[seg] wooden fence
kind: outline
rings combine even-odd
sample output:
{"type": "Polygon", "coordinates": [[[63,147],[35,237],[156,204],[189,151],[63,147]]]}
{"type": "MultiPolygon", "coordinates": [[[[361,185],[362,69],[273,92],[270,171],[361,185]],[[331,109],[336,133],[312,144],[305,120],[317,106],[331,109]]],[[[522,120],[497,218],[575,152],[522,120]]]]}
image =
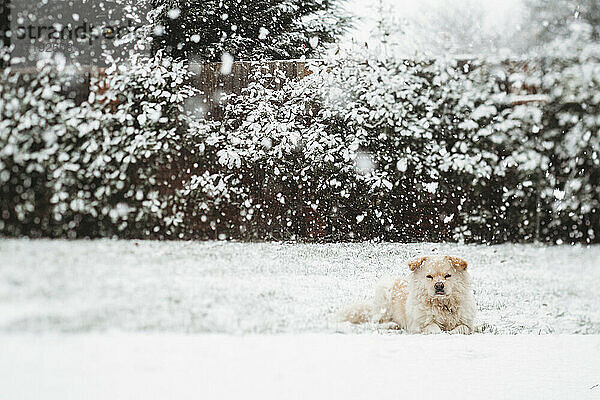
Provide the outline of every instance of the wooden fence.
{"type": "MultiPolygon", "coordinates": [[[[204,109],[206,117],[210,119],[218,119],[222,117],[223,105],[222,99],[224,94],[239,94],[251,82],[259,77],[269,88],[280,89],[286,81],[303,78],[310,73],[310,65],[324,64],[323,60],[287,60],[283,61],[263,61],[247,62],[243,61],[235,62],[231,65],[231,70],[226,73],[222,73],[223,63],[203,63],[191,65],[191,69],[195,74],[192,80],[192,85],[203,93],[199,97],[201,105],[204,109]]],[[[547,96],[538,94],[539,88],[522,86],[519,91],[529,94],[512,94],[509,101],[512,105],[516,105],[534,102],[544,102],[548,100],[547,96]]],[[[530,72],[533,67],[526,62],[519,62],[507,61],[503,63],[509,72],[530,72]]],[[[457,60],[459,68],[469,69],[465,66],[472,61],[466,60],[457,60]]]]}
{"type": "MultiPolygon", "coordinates": [[[[224,94],[238,94],[254,80],[260,76],[261,80],[269,87],[276,89],[281,88],[286,81],[300,79],[310,73],[310,65],[323,63],[322,60],[287,60],[283,61],[261,61],[251,62],[241,61],[232,63],[229,71],[223,71],[223,64],[211,62],[190,64],[190,69],[194,74],[190,83],[194,87],[200,90],[201,94],[197,98],[195,104],[203,109],[205,117],[209,119],[218,119],[222,116],[223,108],[222,98],[224,94]]],[[[79,104],[89,97],[91,77],[103,76],[105,69],[92,66],[82,66],[82,67],[65,71],[65,78],[62,82],[62,92],[79,104]]],[[[13,67],[12,72],[28,75],[37,73],[37,69],[33,67],[27,67],[23,68],[13,67]]]]}
{"type": "MultiPolygon", "coordinates": [[[[223,109],[223,94],[240,94],[242,90],[259,77],[271,88],[278,89],[282,87],[286,81],[303,78],[310,73],[310,65],[323,64],[322,60],[287,60],[283,61],[260,61],[252,62],[240,61],[232,63],[229,71],[223,71],[223,63],[197,63],[189,66],[194,74],[190,84],[201,91],[194,104],[202,109],[207,119],[218,119],[222,117],[223,109]]],[[[70,75],[63,87],[63,91],[77,102],[85,101],[88,97],[90,89],[90,81],[93,76],[102,76],[105,69],[87,66],[79,69],[70,75]]],[[[510,102],[515,105],[533,102],[546,102],[548,97],[538,94],[538,88],[532,87],[522,87],[527,95],[512,95],[510,102]]],[[[516,63],[506,62],[505,65],[510,72],[524,72],[529,71],[530,66],[525,62],[516,63]]],[[[13,68],[14,71],[29,74],[35,73],[35,68],[13,68]]],[[[461,60],[458,65],[467,65],[469,60],[461,60]]]]}
{"type": "Polygon", "coordinates": [[[192,85],[201,91],[199,98],[202,106],[205,110],[207,118],[218,119],[222,116],[222,100],[223,94],[238,94],[259,76],[268,87],[275,89],[280,89],[286,81],[300,79],[309,74],[311,64],[322,63],[321,60],[304,61],[298,60],[287,60],[289,61],[235,62],[230,66],[229,71],[223,71],[223,63],[203,63],[191,65],[190,68],[195,74],[192,79],[192,85]]]}

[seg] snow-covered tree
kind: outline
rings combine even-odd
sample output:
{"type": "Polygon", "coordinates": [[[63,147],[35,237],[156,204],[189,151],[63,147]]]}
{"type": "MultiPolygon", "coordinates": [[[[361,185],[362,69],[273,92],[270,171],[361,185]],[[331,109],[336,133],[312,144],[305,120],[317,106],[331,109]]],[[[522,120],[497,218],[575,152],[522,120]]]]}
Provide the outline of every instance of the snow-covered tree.
{"type": "Polygon", "coordinates": [[[536,153],[542,164],[528,172],[532,175],[542,177],[538,191],[541,199],[538,206],[546,214],[541,216],[537,235],[543,238],[558,238],[565,241],[596,241],[600,224],[600,192],[598,188],[600,180],[600,125],[598,121],[600,110],[600,43],[590,40],[591,30],[580,31],[578,25],[570,38],[557,38],[540,51],[545,55],[540,61],[540,88],[548,97],[548,101],[540,107],[540,125],[529,137],[528,145],[537,149],[536,153]]]}
{"type": "Polygon", "coordinates": [[[159,15],[154,28],[155,48],[163,48],[169,54],[176,58],[181,58],[212,61],[220,61],[223,53],[228,53],[236,59],[247,60],[270,59],[291,59],[314,56],[325,44],[331,43],[344,32],[349,23],[349,17],[344,14],[341,0],[279,0],[275,1],[255,0],[195,0],[191,1],[177,0],[155,0],[155,4],[159,9],[159,15]]]}
{"type": "Polygon", "coordinates": [[[52,62],[46,63],[34,74],[24,74],[5,69],[0,87],[2,124],[0,128],[0,182],[2,222],[1,231],[8,235],[79,236],[105,236],[118,235],[127,237],[158,236],[169,234],[169,227],[178,221],[168,208],[173,205],[169,200],[180,173],[179,164],[187,165],[195,147],[187,133],[183,102],[195,92],[184,83],[189,74],[183,63],[177,63],[159,53],[153,57],[133,57],[126,65],[108,70],[107,75],[94,80],[88,101],[78,105],[68,99],[61,84],[66,72],[52,62]]]}
{"type": "Polygon", "coordinates": [[[193,139],[188,133],[189,121],[186,115],[185,101],[196,94],[196,90],[189,86],[187,82],[191,75],[183,61],[177,62],[159,52],[152,57],[134,56],[124,65],[114,66],[93,83],[90,99],[92,110],[99,110],[101,121],[99,128],[80,148],[91,154],[93,161],[87,168],[86,174],[97,178],[95,184],[98,188],[88,207],[97,208],[101,204],[108,204],[110,209],[126,206],[124,212],[113,222],[119,230],[123,230],[132,236],[147,235],[161,236],[172,233],[168,226],[178,223],[172,212],[173,203],[169,200],[187,165],[191,164],[195,150],[193,139]]]}
{"type": "Polygon", "coordinates": [[[426,60],[411,61],[365,54],[344,56],[322,67],[313,67],[313,73],[298,82],[287,82],[281,90],[271,89],[259,80],[227,102],[222,122],[215,124],[204,140],[204,150],[198,171],[206,170],[191,179],[181,197],[198,205],[192,220],[202,220],[206,236],[277,238],[323,236],[333,239],[383,239],[406,240],[451,238],[469,187],[464,185],[490,176],[495,155],[473,146],[461,124],[475,105],[461,103],[463,90],[468,81],[465,74],[466,66],[426,60]]]}
{"type": "Polygon", "coordinates": [[[466,73],[473,65],[469,63],[423,59],[402,60],[395,57],[372,57],[365,59],[356,58],[331,72],[338,74],[335,85],[343,96],[333,99],[328,105],[347,127],[346,137],[351,139],[350,147],[371,158],[373,169],[363,176],[374,199],[364,217],[366,231],[383,238],[398,240],[416,240],[421,239],[438,240],[450,237],[464,207],[464,202],[471,197],[474,184],[490,176],[495,158],[493,153],[473,145],[478,141],[467,134],[469,116],[480,104],[476,102],[478,97],[466,73]]]}
{"type": "MultiPolygon", "coordinates": [[[[63,179],[63,175],[79,169],[79,157],[72,157],[69,150],[78,147],[81,142],[80,129],[87,127],[86,114],[81,112],[73,101],[67,98],[62,90],[66,70],[48,61],[39,64],[39,71],[35,74],[19,74],[7,69],[2,70],[2,82],[0,86],[0,210],[1,214],[0,229],[2,233],[11,235],[50,236],[63,225],[66,231],[70,221],[62,221],[62,215],[53,213],[54,203],[67,201],[67,197],[58,181],[63,179]]],[[[66,233],[62,230],[57,235],[66,233]]]]}
{"type": "Polygon", "coordinates": [[[203,149],[196,172],[179,193],[187,217],[184,222],[191,222],[187,235],[215,238],[229,238],[233,237],[282,239],[321,236],[324,224],[329,228],[339,202],[349,195],[347,174],[355,175],[352,163],[343,163],[342,155],[343,141],[333,124],[324,120],[321,110],[320,88],[324,78],[315,66],[314,73],[300,81],[289,81],[279,90],[272,89],[268,83],[271,79],[260,74],[239,96],[231,95],[226,104],[221,122],[213,122],[210,130],[205,130],[207,124],[202,124],[203,149]]]}

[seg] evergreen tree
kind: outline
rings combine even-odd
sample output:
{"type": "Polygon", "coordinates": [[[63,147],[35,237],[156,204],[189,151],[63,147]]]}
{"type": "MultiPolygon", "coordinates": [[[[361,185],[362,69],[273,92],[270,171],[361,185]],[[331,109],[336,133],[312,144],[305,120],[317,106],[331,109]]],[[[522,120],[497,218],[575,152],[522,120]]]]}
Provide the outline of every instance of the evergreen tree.
{"type": "Polygon", "coordinates": [[[154,30],[156,50],[164,48],[172,57],[213,61],[220,61],[223,53],[228,53],[236,59],[246,60],[267,59],[290,59],[313,56],[322,45],[333,42],[345,29],[349,23],[349,18],[344,14],[340,0],[195,0],[188,1],[176,0],[154,0],[157,7],[157,17],[154,30]]]}

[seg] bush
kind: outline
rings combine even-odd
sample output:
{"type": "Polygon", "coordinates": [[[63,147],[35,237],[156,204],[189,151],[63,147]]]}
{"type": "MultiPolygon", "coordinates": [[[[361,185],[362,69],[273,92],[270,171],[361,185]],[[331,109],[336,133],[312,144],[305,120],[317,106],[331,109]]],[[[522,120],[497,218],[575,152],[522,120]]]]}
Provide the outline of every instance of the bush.
{"type": "MultiPolygon", "coordinates": [[[[226,104],[222,123],[213,123],[203,136],[203,152],[197,169],[201,174],[194,175],[180,193],[181,204],[186,210],[186,221],[192,223],[186,234],[191,236],[212,237],[233,237],[283,239],[305,237],[317,234],[322,225],[332,226],[337,201],[344,200],[351,189],[341,183],[352,184],[347,177],[355,175],[353,170],[341,165],[343,141],[333,125],[325,123],[321,115],[318,85],[322,83],[320,74],[314,74],[298,82],[287,82],[281,90],[270,89],[265,80],[259,79],[248,87],[241,96],[232,96],[226,104]]],[[[204,129],[208,124],[200,124],[204,129]]]]}
{"type": "Polygon", "coordinates": [[[55,203],[68,201],[63,190],[64,174],[71,174],[80,167],[78,159],[70,156],[69,149],[76,148],[81,145],[80,128],[86,126],[86,113],[80,112],[74,102],[66,97],[61,90],[61,81],[54,65],[43,63],[38,74],[28,75],[13,73],[8,69],[3,70],[0,88],[0,113],[2,117],[0,132],[0,184],[2,220],[0,224],[1,231],[6,234],[35,236],[50,235],[63,235],[70,221],[63,221],[60,213],[55,212],[55,203]]]}
{"type": "Polygon", "coordinates": [[[270,89],[263,80],[252,84],[239,96],[233,96],[226,105],[222,122],[214,125],[205,137],[203,157],[198,171],[205,171],[193,177],[180,195],[187,207],[191,207],[192,219],[201,222],[189,230],[188,234],[201,231],[203,237],[275,238],[280,239],[323,237],[334,240],[373,239],[400,240],[439,240],[453,237],[452,221],[460,212],[466,188],[455,185],[457,175],[469,174],[465,181],[490,177],[494,154],[475,151],[460,129],[460,119],[454,112],[469,109],[455,93],[467,81],[464,74],[451,66],[428,61],[376,60],[343,59],[339,64],[313,68],[313,73],[299,82],[287,82],[281,90],[270,89]]]}
{"type": "Polygon", "coordinates": [[[330,240],[463,240],[480,242],[527,241],[595,241],[594,227],[598,225],[597,156],[597,94],[584,88],[595,87],[597,67],[565,61],[566,69],[551,68],[555,73],[542,75],[542,64],[529,60],[524,73],[508,73],[517,69],[514,63],[452,62],[352,56],[320,68],[299,82],[289,82],[280,90],[270,89],[264,80],[253,83],[241,95],[230,98],[221,123],[214,123],[204,135],[202,158],[197,172],[179,195],[196,224],[188,229],[185,236],[212,238],[292,239],[318,237],[330,240]],[[537,86],[550,100],[513,105],[516,94],[526,94],[537,86]]]}
{"type": "Polygon", "coordinates": [[[309,75],[298,81],[288,81],[277,91],[270,82],[284,77],[260,75],[239,95],[229,95],[220,121],[207,121],[186,112],[186,103],[196,93],[185,83],[190,74],[185,66],[159,54],[152,58],[132,58],[131,65],[95,81],[90,99],[79,106],[65,96],[54,68],[46,67],[34,77],[4,73],[4,83],[0,85],[2,122],[0,132],[1,232],[8,235],[156,237],[163,238],[374,240],[414,241],[422,240],[598,242],[599,217],[600,85],[600,51],[588,44],[571,56],[559,51],[521,65],[506,62],[409,60],[353,53],[326,64],[313,66],[309,75]],[[515,96],[536,91],[542,98],[535,102],[515,102],[515,96]]]}
{"type": "Polygon", "coordinates": [[[185,100],[195,92],[184,83],[189,74],[182,63],[174,63],[159,53],[153,58],[132,58],[126,68],[107,70],[107,76],[93,82],[89,100],[78,106],[61,91],[59,66],[46,63],[36,75],[25,75],[5,71],[0,89],[3,101],[0,105],[2,117],[0,164],[2,224],[1,230],[4,234],[59,237],[103,236],[144,237],[162,235],[173,221],[168,199],[171,187],[177,180],[175,163],[185,163],[194,150],[187,134],[187,125],[183,113],[185,100]]]}
{"type": "Polygon", "coordinates": [[[491,196],[486,193],[486,199],[493,199],[496,206],[474,208],[463,222],[476,234],[473,238],[480,239],[491,232],[498,232],[496,241],[515,240],[558,242],[598,242],[600,195],[598,188],[600,177],[598,154],[600,150],[600,136],[598,122],[600,114],[598,90],[600,79],[600,48],[587,38],[575,37],[568,41],[560,40],[546,47],[539,57],[527,61],[522,73],[507,74],[500,80],[501,84],[517,95],[535,88],[538,96],[545,96],[545,101],[498,108],[489,115],[493,123],[486,129],[497,137],[495,147],[498,158],[490,186],[496,193],[491,196]],[[491,222],[495,229],[489,229],[491,222]]]}

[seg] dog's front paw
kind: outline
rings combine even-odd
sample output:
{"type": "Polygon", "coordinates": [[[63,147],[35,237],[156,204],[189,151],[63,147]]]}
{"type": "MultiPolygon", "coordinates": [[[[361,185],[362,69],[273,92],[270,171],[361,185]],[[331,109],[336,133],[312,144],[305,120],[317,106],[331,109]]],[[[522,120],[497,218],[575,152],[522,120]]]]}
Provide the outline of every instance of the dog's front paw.
{"type": "Polygon", "coordinates": [[[436,324],[431,324],[422,329],[422,333],[425,334],[434,334],[441,333],[442,331],[440,327],[436,324]]]}
{"type": "Polygon", "coordinates": [[[451,334],[469,334],[471,333],[471,329],[465,325],[460,325],[450,331],[451,334]]]}
{"type": "Polygon", "coordinates": [[[396,330],[400,330],[401,328],[399,324],[395,322],[391,321],[393,322],[388,322],[380,324],[383,329],[396,330]]]}

